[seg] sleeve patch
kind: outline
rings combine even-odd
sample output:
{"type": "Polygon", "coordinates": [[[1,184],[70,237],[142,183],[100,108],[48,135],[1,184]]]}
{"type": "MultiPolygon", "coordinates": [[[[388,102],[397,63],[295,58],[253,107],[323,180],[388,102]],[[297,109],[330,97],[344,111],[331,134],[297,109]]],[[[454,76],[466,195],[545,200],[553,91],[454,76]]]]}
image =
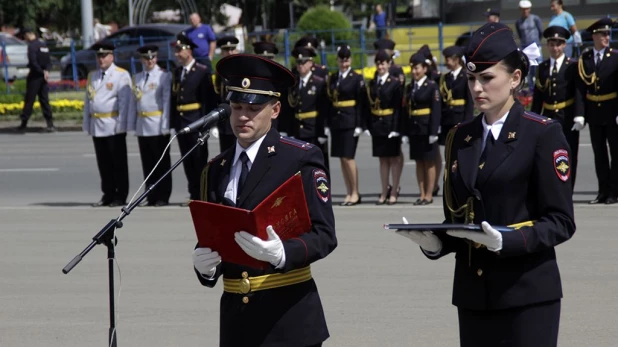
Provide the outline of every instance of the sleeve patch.
{"type": "Polygon", "coordinates": [[[568,153],[565,149],[556,150],[553,154],[553,158],[554,168],[557,175],[560,180],[564,182],[568,181],[571,172],[570,168],[570,164],[569,160],[568,153]]]}
{"type": "Polygon", "coordinates": [[[326,172],[320,169],[314,169],[312,173],[312,177],[316,191],[319,197],[324,203],[328,202],[330,195],[330,191],[328,179],[326,172]]]}

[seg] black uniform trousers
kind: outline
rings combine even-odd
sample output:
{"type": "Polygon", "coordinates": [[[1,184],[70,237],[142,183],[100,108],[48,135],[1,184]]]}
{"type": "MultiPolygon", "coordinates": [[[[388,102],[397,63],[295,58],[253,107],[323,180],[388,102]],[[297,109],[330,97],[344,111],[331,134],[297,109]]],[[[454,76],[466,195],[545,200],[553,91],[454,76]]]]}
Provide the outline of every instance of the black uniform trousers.
{"type": "MultiPolygon", "coordinates": [[[[191,200],[200,200],[200,179],[202,170],[208,161],[208,151],[207,144],[204,144],[195,149],[183,162],[183,166],[188,183],[188,188],[191,200]]],[[[198,131],[186,134],[180,135],[177,137],[181,154],[183,156],[197,143],[199,136],[198,131]]]]}
{"type": "Polygon", "coordinates": [[[557,346],[560,311],[560,300],[501,310],[477,311],[468,309],[458,308],[460,341],[460,347],[553,347],[557,346]]]}
{"type": "Polygon", "coordinates": [[[26,92],[23,110],[22,109],[21,120],[28,121],[32,114],[35,100],[37,96],[38,96],[43,116],[47,121],[52,121],[52,112],[49,100],[49,87],[47,82],[44,78],[44,76],[35,76],[29,74],[26,81],[26,92]]]}
{"type": "Polygon", "coordinates": [[[606,195],[618,195],[618,125],[612,122],[603,125],[597,124],[589,124],[591,141],[595,162],[595,166],[599,187],[599,194],[606,195]],[[608,144],[609,146],[609,154],[611,154],[611,165],[608,153],[608,144]]]}
{"type": "MultiPolygon", "coordinates": [[[[138,136],[138,142],[144,178],[148,176],[163,153],[170,139],[170,135],[161,135],[157,136],[138,136]]],[[[151,191],[147,198],[149,203],[155,204],[158,201],[168,203],[172,190],[172,176],[170,174],[156,187],[151,191]]],[[[146,189],[154,184],[171,166],[171,161],[170,152],[168,149],[164,154],[160,164],[146,182],[146,189]]]]}
{"type": "Polygon", "coordinates": [[[94,145],[98,168],[101,179],[101,189],[103,193],[102,201],[107,202],[117,201],[125,203],[128,195],[129,185],[128,165],[126,139],[126,133],[104,137],[93,137],[94,145]]]}

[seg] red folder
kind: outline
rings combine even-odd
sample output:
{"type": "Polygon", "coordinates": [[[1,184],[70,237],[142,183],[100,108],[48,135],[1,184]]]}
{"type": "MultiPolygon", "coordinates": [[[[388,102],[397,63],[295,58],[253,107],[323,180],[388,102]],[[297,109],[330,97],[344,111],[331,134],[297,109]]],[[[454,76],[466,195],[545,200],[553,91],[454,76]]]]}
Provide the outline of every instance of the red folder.
{"type": "Polygon", "coordinates": [[[270,264],[255,259],[246,254],[238,245],[234,239],[234,232],[245,231],[264,240],[268,239],[266,228],[270,224],[282,240],[293,238],[310,231],[311,223],[300,173],[297,173],[279,187],[251,211],[208,202],[193,200],[189,205],[198,241],[199,247],[208,247],[218,252],[224,261],[260,269],[267,268],[270,264]]]}

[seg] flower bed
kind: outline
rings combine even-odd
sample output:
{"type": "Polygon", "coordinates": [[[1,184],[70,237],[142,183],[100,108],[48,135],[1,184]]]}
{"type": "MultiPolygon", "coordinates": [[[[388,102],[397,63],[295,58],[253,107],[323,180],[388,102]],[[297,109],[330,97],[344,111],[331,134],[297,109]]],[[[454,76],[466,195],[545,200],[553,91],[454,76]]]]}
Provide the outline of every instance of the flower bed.
{"type": "MultiPolygon", "coordinates": [[[[58,112],[69,112],[82,111],[84,106],[84,100],[71,100],[64,99],[58,100],[50,101],[50,105],[53,113],[58,112]]],[[[0,103],[0,115],[16,114],[20,114],[24,106],[24,102],[10,103],[0,103]]],[[[40,110],[40,104],[37,100],[34,104],[34,110],[40,110]]]]}

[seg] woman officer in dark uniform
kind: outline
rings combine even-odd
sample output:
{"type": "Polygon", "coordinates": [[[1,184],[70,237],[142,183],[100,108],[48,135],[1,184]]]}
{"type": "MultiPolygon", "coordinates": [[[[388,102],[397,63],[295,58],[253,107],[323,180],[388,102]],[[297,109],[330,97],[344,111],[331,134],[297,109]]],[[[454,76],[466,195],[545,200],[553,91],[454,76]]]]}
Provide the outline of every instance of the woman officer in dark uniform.
{"type": "Polygon", "coordinates": [[[382,49],[376,53],[375,60],[377,71],[376,75],[366,87],[366,106],[364,111],[367,126],[372,138],[372,152],[374,157],[379,157],[382,188],[377,204],[381,205],[386,203],[391,205],[396,203],[399,195],[400,189],[399,185],[403,167],[403,158],[401,150],[400,123],[400,111],[402,103],[402,85],[398,77],[389,75],[389,71],[392,61],[391,55],[382,49]],[[393,185],[389,185],[389,174],[392,175],[393,185]],[[392,194],[392,186],[397,187],[396,194],[392,194]]]}
{"type": "Polygon", "coordinates": [[[349,46],[340,46],[337,52],[338,72],[331,73],[327,80],[327,92],[332,105],[326,120],[327,124],[331,130],[331,156],[340,158],[343,176],[347,191],[344,201],[340,206],[352,206],[361,202],[358,185],[358,170],[354,159],[356,152],[359,136],[362,132],[362,100],[365,92],[363,76],[351,70],[351,52],[349,46]]]}
{"type": "Polygon", "coordinates": [[[456,253],[453,295],[453,303],[458,309],[461,347],[507,346],[512,347],[557,346],[562,288],[554,247],[570,238],[575,231],[570,170],[570,150],[559,123],[551,119],[527,112],[515,97],[529,71],[529,60],[518,48],[508,27],[500,23],[486,23],[472,35],[466,54],[468,85],[477,107],[482,113],[474,119],[452,129],[447,137],[444,194],[446,223],[472,223],[481,225],[481,232],[463,231],[449,231],[445,234],[414,231],[397,231],[419,244],[427,258],[437,259],[451,253],[456,253]],[[510,226],[515,230],[508,232],[499,232],[492,225],[510,226]]]}
{"type": "Polygon", "coordinates": [[[445,140],[449,130],[461,122],[469,120],[473,118],[474,106],[474,102],[471,97],[467,82],[467,78],[466,73],[463,68],[464,65],[463,60],[464,48],[457,46],[449,46],[442,51],[445,58],[445,64],[450,71],[441,75],[439,81],[439,87],[443,102],[442,107],[442,115],[440,124],[441,128],[438,141],[440,145],[445,145],[445,140]]]}
{"type": "Polygon", "coordinates": [[[405,111],[404,132],[408,137],[410,148],[410,159],[416,161],[416,175],[420,193],[420,198],[413,204],[418,205],[427,205],[433,203],[432,194],[436,180],[436,173],[435,157],[439,156],[438,139],[438,128],[440,124],[441,100],[437,84],[428,77],[429,67],[423,54],[417,53],[410,57],[410,65],[412,69],[412,82],[406,86],[405,94],[405,111]]]}

